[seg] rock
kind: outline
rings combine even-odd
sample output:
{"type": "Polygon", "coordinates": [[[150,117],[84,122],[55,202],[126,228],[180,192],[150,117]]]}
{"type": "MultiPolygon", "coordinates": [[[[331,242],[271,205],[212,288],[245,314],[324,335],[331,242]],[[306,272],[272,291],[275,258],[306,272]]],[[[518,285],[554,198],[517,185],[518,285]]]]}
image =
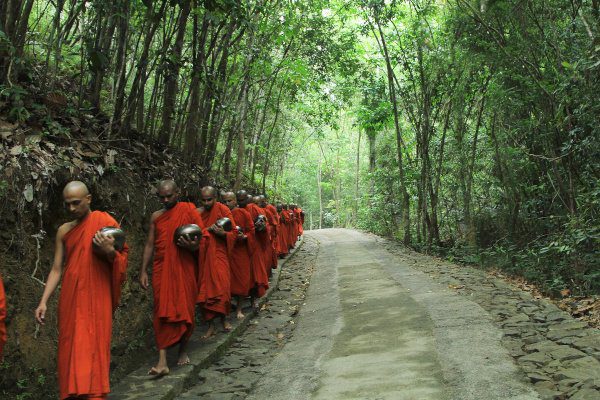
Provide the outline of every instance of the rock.
{"type": "Polygon", "coordinates": [[[570,347],[566,346],[560,346],[559,348],[551,352],[550,355],[553,359],[561,361],[573,360],[576,359],[581,358],[586,356],[586,354],[580,351],[570,347]]]}
{"type": "Polygon", "coordinates": [[[534,352],[536,353],[531,353],[519,358],[519,362],[531,362],[540,365],[545,364],[551,361],[552,360],[550,356],[546,353],[538,352],[534,352]]]}
{"type": "Polygon", "coordinates": [[[546,336],[548,339],[556,341],[561,340],[568,337],[581,337],[586,335],[586,332],[582,330],[549,330],[549,331],[546,336]]]}
{"type": "Polygon", "coordinates": [[[592,378],[584,381],[581,386],[584,387],[589,388],[600,389],[600,378],[595,378],[597,379],[592,378]]]}
{"type": "Polygon", "coordinates": [[[571,390],[571,388],[581,382],[575,379],[566,379],[558,382],[558,386],[560,391],[564,391],[566,392],[570,390],[571,390]]]}
{"type": "Polygon", "coordinates": [[[573,345],[579,349],[586,352],[595,352],[600,351],[600,334],[593,334],[589,335],[574,339],[573,345]]]}
{"type": "Polygon", "coordinates": [[[560,399],[563,393],[556,390],[555,384],[549,381],[540,381],[536,383],[535,382],[534,386],[536,390],[541,395],[542,399],[555,400],[560,399]]]}
{"type": "Polygon", "coordinates": [[[536,332],[535,334],[526,336],[523,336],[523,342],[526,344],[533,344],[545,341],[545,337],[541,335],[536,332]]]}
{"type": "Polygon", "coordinates": [[[528,373],[527,376],[531,381],[532,383],[536,383],[542,381],[551,381],[551,378],[548,376],[544,374],[538,373],[532,372],[534,373],[528,373]]]}
{"type": "Polygon", "coordinates": [[[548,353],[558,349],[561,347],[554,342],[549,340],[545,340],[536,343],[528,344],[524,346],[524,350],[527,352],[548,352],[548,353]]]}
{"type": "Polygon", "coordinates": [[[539,308],[535,306],[531,307],[524,307],[520,309],[520,311],[528,315],[532,315],[533,314],[537,311],[539,310],[539,308]]]}
{"type": "Polygon", "coordinates": [[[567,366],[571,368],[576,367],[583,368],[591,370],[589,376],[591,378],[596,378],[596,377],[600,378],[600,362],[593,357],[589,356],[584,357],[580,358],[563,362],[567,366]]]}
{"type": "Polygon", "coordinates": [[[588,378],[595,378],[600,377],[600,369],[596,367],[596,371],[587,369],[589,368],[584,368],[576,366],[572,366],[562,369],[558,370],[553,376],[557,381],[566,380],[564,379],[584,380],[588,378]]]}
{"type": "Polygon", "coordinates": [[[560,330],[578,330],[582,329],[589,328],[588,324],[584,322],[575,320],[571,320],[569,321],[565,321],[558,324],[554,324],[549,326],[549,331],[560,330]]]}
{"type": "Polygon", "coordinates": [[[540,368],[537,364],[530,362],[522,362],[524,363],[519,363],[519,365],[523,371],[525,371],[527,373],[538,373],[540,372],[540,368]]]}
{"type": "Polygon", "coordinates": [[[512,316],[501,322],[500,321],[500,325],[505,326],[510,326],[517,325],[524,322],[529,322],[529,318],[527,315],[523,314],[518,314],[512,316]]]}
{"type": "Polygon", "coordinates": [[[557,340],[557,343],[564,345],[572,345],[573,343],[576,339],[576,337],[564,337],[562,338],[557,340]]]}
{"type": "Polygon", "coordinates": [[[578,390],[574,395],[570,397],[570,400],[598,400],[600,397],[600,391],[595,389],[588,388],[585,388],[578,390]]]}
{"type": "Polygon", "coordinates": [[[546,322],[546,314],[545,314],[542,312],[537,312],[533,314],[533,320],[537,322],[546,322]]]}
{"type": "Polygon", "coordinates": [[[568,314],[562,311],[556,311],[546,314],[546,321],[560,321],[567,320],[572,317],[568,314]]]}
{"type": "Polygon", "coordinates": [[[521,331],[517,329],[503,329],[503,332],[504,336],[513,337],[520,337],[521,331]]]}

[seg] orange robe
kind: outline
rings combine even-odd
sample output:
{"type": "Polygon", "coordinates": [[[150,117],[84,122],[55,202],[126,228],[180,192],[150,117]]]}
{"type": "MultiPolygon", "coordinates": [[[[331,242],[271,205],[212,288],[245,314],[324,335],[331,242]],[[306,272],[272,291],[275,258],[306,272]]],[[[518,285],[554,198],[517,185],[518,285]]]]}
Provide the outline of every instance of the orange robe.
{"type": "Polygon", "coordinates": [[[94,211],[64,236],[65,258],[63,276],[58,305],[58,374],[60,395],[61,399],[77,396],[104,397],[109,393],[110,346],[112,325],[112,313],[118,304],[121,290],[121,285],[126,277],[128,247],[117,253],[112,263],[95,253],[92,248],[92,239],[97,231],[106,226],[118,226],[117,222],[106,212],[94,211]]]}
{"type": "Polygon", "coordinates": [[[231,211],[238,226],[240,226],[247,238],[246,240],[236,240],[231,256],[230,262],[231,272],[231,294],[238,296],[247,296],[250,290],[253,285],[251,271],[251,258],[256,246],[254,238],[254,225],[251,216],[245,209],[240,208],[236,208],[231,211]]]}
{"type": "Polygon", "coordinates": [[[2,360],[3,348],[7,340],[7,335],[5,323],[6,315],[6,300],[4,288],[3,283],[1,276],[0,277],[0,360],[2,360]]]}
{"type": "Polygon", "coordinates": [[[289,236],[288,240],[289,246],[290,248],[294,248],[297,240],[297,223],[294,214],[293,210],[285,210],[285,211],[289,216],[289,230],[288,232],[289,236]]]}
{"type": "Polygon", "coordinates": [[[289,220],[288,216],[283,209],[280,213],[280,222],[278,234],[279,254],[286,256],[289,252],[289,220]]]}
{"type": "Polygon", "coordinates": [[[304,211],[300,208],[300,223],[301,221],[300,228],[300,232],[302,236],[304,232],[305,215],[304,211]]]}
{"type": "MultiPolygon", "coordinates": [[[[255,235],[257,242],[257,248],[261,255],[263,261],[263,265],[268,276],[270,275],[271,271],[271,248],[270,227],[267,222],[265,231],[255,231],[255,235]]],[[[246,206],[246,208],[250,213],[254,221],[257,219],[258,215],[264,215],[266,218],[267,214],[266,211],[253,203],[251,203],[246,206]]]]}
{"type": "Polygon", "coordinates": [[[258,297],[263,297],[269,287],[269,278],[267,272],[266,260],[263,255],[262,249],[257,237],[264,238],[264,233],[255,231],[254,226],[254,222],[259,213],[260,208],[247,205],[244,209],[250,217],[250,223],[253,234],[253,240],[248,243],[251,248],[251,274],[252,282],[251,287],[252,295],[258,297]]]}
{"type": "Polygon", "coordinates": [[[279,220],[276,208],[269,204],[263,209],[268,220],[270,231],[270,242],[271,246],[270,251],[270,264],[271,268],[277,268],[278,264],[277,236],[277,232],[279,223],[279,220]]]}
{"type": "MultiPolygon", "coordinates": [[[[231,290],[230,275],[230,265],[229,260],[235,241],[236,233],[233,229],[225,238],[221,238],[210,232],[210,238],[200,271],[199,291],[197,302],[201,304],[204,318],[207,321],[211,320],[218,315],[227,315],[230,311],[231,290]]],[[[210,211],[203,210],[201,215],[204,226],[208,228],[214,224],[218,219],[226,217],[230,219],[234,227],[236,226],[235,220],[228,207],[220,203],[216,202],[213,206],[210,211]]]]}
{"type": "Polygon", "coordinates": [[[302,209],[300,208],[295,208],[294,211],[296,216],[297,222],[297,228],[298,236],[302,236],[303,234],[303,227],[304,219],[302,215],[302,209]]]}
{"type": "MultiPolygon", "coordinates": [[[[157,347],[161,349],[165,349],[179,342],[183,339],[188,339],[193,331],[194,327],[195,304],[197,296],[197,270],[198,262],[194,253],[175,244],[174,233],[178,227],[188,224],[196,224],[203,228],[203,223],[193,203],[179,202],[171,209],[167,210],[154,221],[155,234],[152,282],[154,296],[153,323],[157,347]]],[[[209,236],[205,231],[204,235],[209,236]]]]}

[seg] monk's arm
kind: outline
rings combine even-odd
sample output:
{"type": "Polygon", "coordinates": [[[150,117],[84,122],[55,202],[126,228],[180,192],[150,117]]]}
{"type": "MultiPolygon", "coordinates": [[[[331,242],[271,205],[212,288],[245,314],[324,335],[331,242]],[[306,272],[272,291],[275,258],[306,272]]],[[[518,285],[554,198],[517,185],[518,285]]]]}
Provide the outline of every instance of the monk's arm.
{"type": "Polygon", "coordinates": [[[148,277],[147,270],[149,266],[152,261],[154,250],[155,232],[155,228],[154,221],[156,218],[156,213],[154,213],[151,218],[147,240],[144,248],[141,268],[140,273],[140,283],[143,288],[146,289],[148,288],[148,277]]]}
{"type": "Polygon", "coordinates": [[[44,324],[45,315],[47,308],[47,301],[55,290],[59,283],[61,277],[64,259],[64,246],[63,239],[66,229],[66,225],[62,225],[58,230],[55,243],[55,249],[53,265],[46,281],[45,288],[39,304],[35,312],[36,319],[40,324],[44,324]]]}

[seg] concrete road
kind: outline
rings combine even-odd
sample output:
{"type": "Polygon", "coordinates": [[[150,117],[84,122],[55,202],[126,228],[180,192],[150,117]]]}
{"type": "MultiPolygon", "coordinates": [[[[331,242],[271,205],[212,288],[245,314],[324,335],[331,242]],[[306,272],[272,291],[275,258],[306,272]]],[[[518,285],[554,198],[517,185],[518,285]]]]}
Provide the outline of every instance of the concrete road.
{"type": "Polygon", "coordinates": [[[492,324],[490,315],[475,303],[452,293],[447,286],[436,283],[425,274],[409,267],[379,245],[372,236],[342,228],[305,232],[320,242],[316,268],[293,335],[287,344],[264,369],[248,399],[345,399],[412,399],[416,400],[439,399],[503,399],[539,399],[537,393],[524,379],[506,350],[500,343],[502,333],[492,324]]]}

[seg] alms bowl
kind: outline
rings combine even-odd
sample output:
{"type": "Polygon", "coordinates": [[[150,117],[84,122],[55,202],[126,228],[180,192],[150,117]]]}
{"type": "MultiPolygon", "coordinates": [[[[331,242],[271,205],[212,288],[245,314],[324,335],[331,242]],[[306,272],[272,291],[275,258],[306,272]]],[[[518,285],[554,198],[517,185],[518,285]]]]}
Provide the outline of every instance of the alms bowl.
{"type": "MultiPolygon", "coordinates": [[[[110,226],[100,228],[99,232],[105,235],[110,236],[115,239],[114,246],[115,250],[119,251],[123,250],[125,244],[126,238],[125,232],[121,229],[116,227],[110,226]]],[[[94,243],[94,247],[98,247],[95,245],[94,243]]]]}
{"type": "Polygon", "coordinates": [[[254,222],[256,230],[260,232],[266,230],[266,228],[267,220],[265,215],[259,214],[254,222]]]}
{"type": "Polygon", "coordinates": [[[223,229],[224,231],[229,232],[234,228],[230,219],[225,217],[225,218],[218,219],[215,224],[223,229]]]}
{"type": "Polygon", "coordinates": [[[202,235],[202,230],[198,225],[194,224],[186,224],[188,225],[183,225],[179,227],[175,230],[174,237],[174,241],[177,243],[180,237],[185,236],[189,240],[195,240],[202,235]]]}

